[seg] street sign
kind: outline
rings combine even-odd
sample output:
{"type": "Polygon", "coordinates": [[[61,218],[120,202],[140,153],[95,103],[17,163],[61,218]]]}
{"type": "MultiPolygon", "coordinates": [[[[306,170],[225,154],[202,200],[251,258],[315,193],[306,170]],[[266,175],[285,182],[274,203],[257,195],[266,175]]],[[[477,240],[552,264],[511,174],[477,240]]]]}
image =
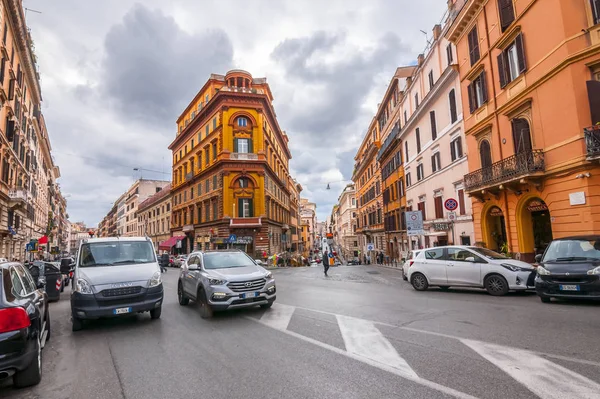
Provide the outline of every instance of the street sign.
{"type": "Polygon", "coordinates": [[[373,251],[375,248],[374,244],[372,243],[367,243],[366,246],[367,251],[373,251]]]}
{"type": "Polygon", "coordinates": [[[421,211],[410,211],[406,213],[406,217],[407,233],[409,236],[422,235],[424,234],[423,225],[423,220],[421,211]]]}
{"type": "Polygon", "coordinates": [[[449,211],[453,211],[458,208],[458,203],[455,199],[451,198],[448,198],[444,203],[444,207],[449,211]]]}
{"type": "Polygon", "coordinates": [[[454,222],[455,220],[456,222],[456,213],[454,212],[448,212],[447,215],[447,219],[454,222]]]}
{"type": "Polygon", "coordinates": [[[237,241],[237,236],[235,234],[231,234],[229,237],[229,242],[233,243],[233,242],[237,241]]]}

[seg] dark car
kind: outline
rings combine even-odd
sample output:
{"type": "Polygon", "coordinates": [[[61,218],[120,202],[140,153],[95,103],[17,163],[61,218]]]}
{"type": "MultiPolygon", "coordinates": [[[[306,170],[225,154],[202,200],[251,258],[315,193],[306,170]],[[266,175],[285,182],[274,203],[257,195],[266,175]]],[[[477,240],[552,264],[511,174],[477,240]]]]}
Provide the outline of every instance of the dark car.
{"type": "Polygon", "coordinates": [[[63,273],[63,289],[64,291],[64,287],[69,286],[69,283],[72,281],[73,277],[73,271],[75,266],[75,262],[73,258],[71,257],[65,257],[67,258],[62,258],[60,262],[60,268],[64,268],[65,264],[70,266],[70,272],[68,273],[63,273]]]}
{"type": "Polygon", "coordinates": [[[13,376],[13,382],[16,387],[24,387],[38,384],[42,376],[42,350],[46,342],[50,337],[50,319],[48,309],[48,297],[44,290],[36,286],[32,277],[26,268],[20,264],[15,262],[0,264],[0,379],[13,376]]]}
{"type": "Polygon", "coordinates": [[[535,281],[536,291],[542,302],[547,303],[553,298],[595,299],[600,300],[600,236],[580,236],[557,239],[551,242],[543,255],[537,255],[536,260],[539,264],[535,281]]]}
{"type": "Polygon", "coordinates": [[[29,271],[34,280],[35,285],[44,288],[50,301],[57,301],[60,299],[60,295],[63,285],[63,276],[58,265],[50,262],[38,261],[28,264],[29,271]]]}

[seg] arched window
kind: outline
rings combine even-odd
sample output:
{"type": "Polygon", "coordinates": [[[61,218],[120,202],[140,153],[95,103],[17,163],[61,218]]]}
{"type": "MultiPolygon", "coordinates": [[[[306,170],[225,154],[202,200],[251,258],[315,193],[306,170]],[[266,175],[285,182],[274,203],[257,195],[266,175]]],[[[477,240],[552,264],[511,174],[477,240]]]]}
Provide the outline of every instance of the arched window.
{"type": "Polygon", "coordinates": [[[489,142],[486,140],[482,140],[480,144],[480,153],[481,167],[484,168],[492,166],[491,150],[489,142]]]}
{"type": "Polygon", "coordinates": [[[248,122],[247,118],[243,117],[238,117],[237,120],[237,125],[240,127],[247,127],[248,123],[248,122]]]}
{"type": "Polygon", "coordinates": [[[249,186],[249,179],[247,178],[242,178],[238,179],[238,186],[241,188],[248,188],[249,186]]]}

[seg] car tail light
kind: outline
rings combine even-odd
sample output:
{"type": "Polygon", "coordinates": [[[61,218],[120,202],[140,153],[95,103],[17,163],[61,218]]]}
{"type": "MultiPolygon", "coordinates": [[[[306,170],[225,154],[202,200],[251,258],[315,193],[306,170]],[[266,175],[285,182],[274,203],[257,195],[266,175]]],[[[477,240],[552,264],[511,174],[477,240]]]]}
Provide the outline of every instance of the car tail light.
{"type": "Polygon", "coordinates": [[[2,333],[19,330],[30,326],[31,322],[27,313],[24,308],[18,307],[10,307],[12,308],[0,309],[0,333],[2,333]]]}

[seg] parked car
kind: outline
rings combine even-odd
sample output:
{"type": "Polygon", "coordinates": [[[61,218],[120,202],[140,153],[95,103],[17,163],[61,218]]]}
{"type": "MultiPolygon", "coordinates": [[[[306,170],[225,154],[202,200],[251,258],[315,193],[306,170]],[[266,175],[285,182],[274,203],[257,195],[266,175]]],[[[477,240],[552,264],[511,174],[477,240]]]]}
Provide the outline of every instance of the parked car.
{"type": "MultiPolygon", "coordinates": [[[[77,331],[83,328],[83,320],[113,317],[135,313],[150,312],[151,319],[158,319],[161,314],[163,298],[163,288],[160,270],[151,239],[144,237],[108,237],[106,238],[95,238],[84,240],[80,243],[79,252],[74,271],[74,283],[71,299],[72,330],[77,331]]],[[[64,266],[63,272],[68,271],[68,266],[64,266]]]]}
{"type": "Polygon", "coordinates": [[[586,236],[569,237],[553,240],[549,245],[543,255],[537,255],[536,260],[539,264],[535,281],[536,291],[542,302],[549,303],[552,298],[595,299],[600,299],[600,236],[586,236]]]}
{"type": "Polygon", "coordinates": [[[42,375],[42,350],[46,342],[50,337],[50,315],[48,311],[48,295],[42,288],[42,284],[36,285],[33,278],[27,269],[19,263],[13,262],[5,262],[0,264],[0,379],[12,376],[14,385],[19,388],[35,385],[41,381],[42,375]]]}
{"type": "Polygon", "coordinates": [[[0,263],[4,263],[9,261],[8,260],[7,258],[0,258],[0,263]]]}
{"type": "Polygon", "coordinates": [[[37,261],[28,264],[28,269],[31,275],[34,280],[34,284],[43,288],[47,293],[49,301],[58,301],[63,288],[63,277],[60,268],[57,264],[51,262],[37,261]]]}
{"type": "Polygon", "coordinates": [[[408,282],[408,271],[414,262],[415,257],[423,250],[411,250],[409,251],[408,252],[407,257],[404,262],[402,267],[403,273],[403,279],[408,282]]]}
{"type": "Polygon", "coordinates": [[[254,260],[256,264],[262,267],[266,267],[267,265],[267,263],[260,259],[256,259],[254,260]]]}
{"type": "Polygon", "coordinates": [[[73,277],[73,271],[75,264],[75,262],[73,258],[69,257],[65,258],[62,258],[59,267],[62,267],[63,265],[67,265],[71,268],[69,273],[64,273],[63,276],[63,290],[65,286],[69,286],[69,283],[72,281],[73,277]]]}
{"type": "Polygon", "coordinates": [[[201,308],[201,317],[206,318],[212,317],[213,312],[259,305],[263,308],[270,308],[276,298],[276,286],[272,273],[260,266],[245,253],[239,250],[218,250],[214,251],[196,252],[190,254],[186,267],[182,268],[178,283],[178,300],[180,305],[184,306],[188,304],[190,299],[198,302],[201,308]]]}
{"type": "Polygon", "coordinates": [[[447,289],[452,286],[459,287],[476,287],[485,288],[489,294],[497,296],[506,294],[511,290],[520,290],[533,289],[534,285],[535,271],[531,264],[512,259],[488,249],[469,246],[446,246],[444,247],[436,247],[422,250],[414,259],[413,265],[408,268],[408,278],[414,288],[419,291],[424,291],[430,286],[438,286],[443,289],[447,289]]]}

